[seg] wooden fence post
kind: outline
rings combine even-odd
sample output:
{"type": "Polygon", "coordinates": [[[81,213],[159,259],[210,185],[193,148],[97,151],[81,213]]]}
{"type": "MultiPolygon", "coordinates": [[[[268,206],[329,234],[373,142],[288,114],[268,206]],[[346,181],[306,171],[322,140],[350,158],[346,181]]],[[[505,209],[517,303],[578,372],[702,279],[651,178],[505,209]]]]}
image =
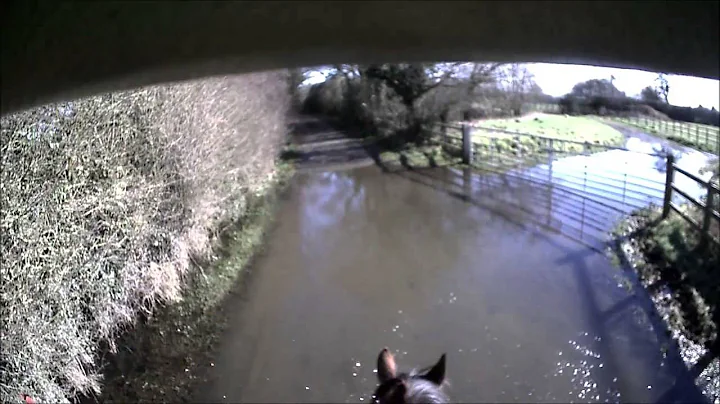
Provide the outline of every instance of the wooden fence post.
{"type": "Polygon", "coordinates": [[[471,132],[469,124],[469,114],[466,110],[463,115],[462,131],[463,145],[463,163],[468,165],[472,163],[472,151],[471,132]]]}
{"type": "Polygon", "coordinates": [[[664,198],[662,216],[663,219],[668,217],[670,210],[670,205],[672,198],[672,186],[674,178],[674,157],[672,154],[668,154],[666,164],[666,178],[664,198]]]}
{"type": "Polygon", "coordinates": [[[549,140],[548,151],[547,149],[549,159],[551,162],[554,158],[554,140],[555,139],[551,138],[549,140]]]}
{"type": "Polygon", "coordinates": [[[707,186],[707,197],[706,199],[702,226],[703,232],[703,236],[708,236],[709,230],[713,209],[713,202],[714,194],[712,186],[712,182],[708,181],[707,186]]]}
{"type": "Polygon", "coordinates": [[[442,141],[446,143],[447,143],[448,139],[447,138],[447,122],[448,118],[447,117],[447,110],[445,110],[440,114],[441,127],[442,141]]]}
{"type": "Polygon", "coordinates": [[[463,187],[464,195],[469,198],[472,194],[472,169],[469,167],[464,167],[463,170],[463,187]]]}
{"type": "Polygon", "coordinates": [[[548,184],[551,184],[552,182],[553,160],[554,162],[554,142],[552,138],[549,139],[548,156],[548,184]]]}

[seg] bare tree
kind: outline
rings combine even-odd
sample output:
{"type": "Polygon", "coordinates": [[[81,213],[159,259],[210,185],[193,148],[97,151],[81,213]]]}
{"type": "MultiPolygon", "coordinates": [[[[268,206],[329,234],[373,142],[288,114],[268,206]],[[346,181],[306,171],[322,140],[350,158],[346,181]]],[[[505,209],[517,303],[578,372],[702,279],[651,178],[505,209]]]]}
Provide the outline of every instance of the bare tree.
{"type": "Polygon", "coordinates": [[[531,99],[533,95],[541,95],[542,91],[535,81],[534,75],[522,64],[510,64],[504,69],[500,83],[501,90],[504,91],[508,107],[514,116],[518,116],[521,114],[523,105],[531,99]]]}
{"type": "Polygon", "coordinates": [[[427,94],[420,102],[423,112],[427,115],[446,121],[451,112],[463,113],[473,108],[474,104],[490,89],[494,89],[497,84],[497,73],[502,65],[498,63],[464,63],[456,66],[456,70],[453,75],[432,91],[427,94]]]}
{"type": "Polygon", "coordinates": [[[640,100],[647,102],[662,102],[662,97],[657,88],[653,88],[652,86],[647,86],[641,91],[640,96],[640,100]]]}
{"type": "Polygon", "coordinates": [[[408,128],[411,135],[417,135],[423,122],[429,119],[435,119],[446,115],[451,108],[466,108],[471,104],[477,90],[481,85],[494,80],[494,74],[502,64],[462,63],[444,63],[418,64],[389,64],[369,66],[365,71],[366,76],[371,79],[379,80],[393,90],[400,98],[407,110],[408,128]],[[421,103],[424,108],[418,110],[421,103]]]}
{"type": "Polygon", "coordinates": [[[662,98],[666,104],[669,104],[669,99],[668,101],[669,93],[669,84],[665,74],[664,73],[660,73],[655,81],[658,82],[657,91],[662,98]]]}

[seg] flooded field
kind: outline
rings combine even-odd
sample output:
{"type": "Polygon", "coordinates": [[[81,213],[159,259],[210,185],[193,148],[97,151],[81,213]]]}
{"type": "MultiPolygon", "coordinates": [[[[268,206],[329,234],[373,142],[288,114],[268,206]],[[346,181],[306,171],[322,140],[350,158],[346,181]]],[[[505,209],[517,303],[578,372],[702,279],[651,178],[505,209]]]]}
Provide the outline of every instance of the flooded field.
{"type": "MultiPolygon", "coordinates": [[[[447,353],[448,392],[453,402],[696,402],[702,399],[658,320],[644,291],[633,292],[623,271],[612,266],[606,256],[553,231],[552,226],[527,220],[538,212],[537,194],[498,181],[489,193],[471,173],[446,169],[385,173],[374,166],[350,171],[298,174],[287,194],[265,254],[253,266],[248,293],[229,306],[230,324],[212,368],[211,381],[197,393],[197,402],[368,402],[376,384],[375,359],[385,345],[395,353],[401,368],[433,364],[442,353],[447,353]],[[515,203],[497,197],[504,194],[515,203]]],[[[551,214],[547,223],[563,222],[551,214]]]]}

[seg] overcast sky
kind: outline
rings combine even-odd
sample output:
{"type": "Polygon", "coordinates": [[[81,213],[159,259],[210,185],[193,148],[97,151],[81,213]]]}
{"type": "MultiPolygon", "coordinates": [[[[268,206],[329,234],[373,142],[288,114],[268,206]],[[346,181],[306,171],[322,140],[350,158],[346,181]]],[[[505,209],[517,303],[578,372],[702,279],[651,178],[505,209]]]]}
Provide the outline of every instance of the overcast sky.
{"type": "MultiPolygon", "coordinates": [[[[537,83],[545,93],[554,96],[561,96],[568,93],[576,83],[594,79],[610,79],[611,75],[615,77],[614,84],[620,91],[624,91],[628,96],[635,96],[645,87],[649,85],[654,86],[658,74],[644,71],[577,65],[547,64],[528,64],[526,68],[534,74],[537,83]]],[[[695,107],[699,105],[709,108],[714,107],[718,109],[720,101],[720,81],[687,76],[667,75],[669,87],[669,101],[672,105],[695,107]]]]}
{"type": "MultiPolygon", "coordinates": [[[[624,91],[629,96],[636,96],[644,87],[656,85],[657,73],[634,70],[578,65],[548,64],[538,63],[525,65],[533,74],[537,83],[545,93],[554,96],[561,96],[570,92],[575,84],[592,79],[610,79],[611,75],[615,77],[614,84],[620,91],[624,91]]],[[[708,108],[714,107],[720,110],[720,81],[687,76],[667,75],[669,86],[669,101],[672,105],[695,107],[701,105],[708,108]]],[[[317,74],[307,82],[314,83],[323,81],[323,75],[317,74]]]]}

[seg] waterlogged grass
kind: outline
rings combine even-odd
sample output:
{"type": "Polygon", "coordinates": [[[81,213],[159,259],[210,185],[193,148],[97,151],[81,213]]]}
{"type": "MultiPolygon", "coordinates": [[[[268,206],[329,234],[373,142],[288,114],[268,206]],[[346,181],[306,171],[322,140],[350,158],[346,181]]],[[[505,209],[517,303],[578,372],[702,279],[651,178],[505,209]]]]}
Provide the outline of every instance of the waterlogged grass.
{"type": "Polygon", "coordinates": [[[130,402],[181,402],[189,400],[195,387],[204,380],[205,371],[212,365],[213,351],[226,322],[223,304],[230,295],[241,289],[243,278],[254,256],[261,251],[264,236],[272,223],[274,210],[280,192],[284,189],[292,174],[291,165],[285,164],[280,167],[280,175],[272,187],[265,194],[252,197],[246,214],[241,220],[226,227],[220,237],[220,245],[212,262],[195,263],[197,267],[186,281],[181,300],[176,303],[158,307],[151,316],[145,317],[123,335],[118,342],[119,349],[116,355],[106,354],[104,361],[106,378],[101,401],[130,402]]]}

